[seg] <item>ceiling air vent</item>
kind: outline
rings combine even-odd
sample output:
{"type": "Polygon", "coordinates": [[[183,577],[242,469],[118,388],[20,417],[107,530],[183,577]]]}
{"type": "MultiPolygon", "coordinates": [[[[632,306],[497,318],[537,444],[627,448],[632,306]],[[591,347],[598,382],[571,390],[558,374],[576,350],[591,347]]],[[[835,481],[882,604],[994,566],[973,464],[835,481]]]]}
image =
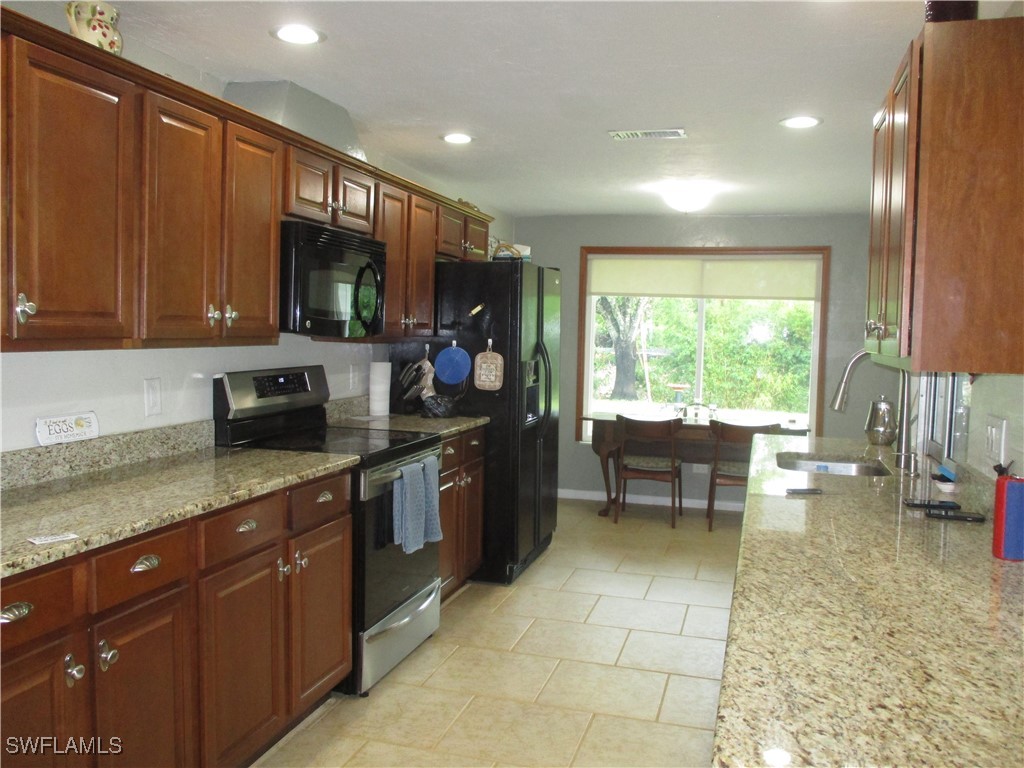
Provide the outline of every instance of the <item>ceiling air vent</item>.
{"type": "Polygon", "coordinates": [[[679,128],[671,129],[645,130],[619,131],[610,131],[608,132],[612,139],[619,141],[659,139],[677,139],[686,138],[685,130],[679,128]]]}

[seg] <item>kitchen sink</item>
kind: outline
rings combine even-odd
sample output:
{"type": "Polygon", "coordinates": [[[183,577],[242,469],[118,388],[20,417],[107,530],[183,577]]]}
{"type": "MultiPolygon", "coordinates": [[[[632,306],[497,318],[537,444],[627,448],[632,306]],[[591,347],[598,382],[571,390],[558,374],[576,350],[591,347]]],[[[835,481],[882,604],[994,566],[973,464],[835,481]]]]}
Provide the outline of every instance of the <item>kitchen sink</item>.
{"type": "Polygon", "coordinates": [[[888,476],[893,473],[879,460],[856,456],[828,453],[779,452],[775,455],[777,464],[781,469],[851,476],[888,476]]]}

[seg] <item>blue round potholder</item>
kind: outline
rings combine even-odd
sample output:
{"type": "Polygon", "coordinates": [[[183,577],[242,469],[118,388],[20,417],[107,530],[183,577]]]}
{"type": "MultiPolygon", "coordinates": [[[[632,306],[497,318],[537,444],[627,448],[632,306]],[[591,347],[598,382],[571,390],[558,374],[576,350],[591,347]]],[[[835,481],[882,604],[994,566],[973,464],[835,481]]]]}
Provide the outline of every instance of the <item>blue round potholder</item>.
{"type": "Polygon", "coordinates": [[[435,374],[439,380],[446,384],[454,385],[463,382],[469,375],[472,365],[470,357],[465,350],[456,346],[451,346],[439,352],[434,363],[435,374]]]}

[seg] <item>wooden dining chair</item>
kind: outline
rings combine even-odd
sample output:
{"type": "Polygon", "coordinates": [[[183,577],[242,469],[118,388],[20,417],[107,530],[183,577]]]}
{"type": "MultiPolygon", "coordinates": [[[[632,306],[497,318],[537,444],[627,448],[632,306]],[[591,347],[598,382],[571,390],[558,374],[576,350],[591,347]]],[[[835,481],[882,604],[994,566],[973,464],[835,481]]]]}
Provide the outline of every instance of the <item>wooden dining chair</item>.
{"type": "Polygon", "coordinates": [[[708,528],[709,532],[713,529],[714,507],[717,486],[746,486],[749,473],[749,459],[751,445],[754,435],[760,433],[777,434],[782,429],[779,423],[756,426],[742,426],[710,419],[709,426],[714,438],[714,451],[710,472],[707,511],[708,528]]]}
{"type": "Polygon", "coordinates": [[[680,516],[682,503],[681,462],[677,456],[675,438],[682,425],[681,418],[654,421],[634,419],[618,414],[616,427],[619,444],[616,460],[617,496],[613,522],[617,524],[620,512],[625,506],[627,480],[640,479],[668,482],[671,487],[670,521],[672,528],[676,527],[677,508],[680,516]]]}

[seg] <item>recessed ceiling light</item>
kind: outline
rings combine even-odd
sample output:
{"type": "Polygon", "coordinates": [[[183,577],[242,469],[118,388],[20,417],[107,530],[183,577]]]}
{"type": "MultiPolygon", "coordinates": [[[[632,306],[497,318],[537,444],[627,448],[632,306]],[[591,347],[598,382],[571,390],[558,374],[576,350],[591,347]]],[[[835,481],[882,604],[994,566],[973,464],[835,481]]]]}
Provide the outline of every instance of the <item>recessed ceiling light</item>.
{"type": "Polygon", "coordinates": [[[809,128],[814,127],[822,123],[821,119],[810,116],[795,116],[780,121],[781,125],[791,128],[809,128]]]}
{"type": "Polygon", "coordinates": [[[325,39],[325,35],[306,25],[300,24],[286,24],[271,31],[271,35],[285,42],[303,45],[307,45],[319,42],[325,39]]]}
{"type": "Polygon", "coordinates": [[[443,137],[444,141],[454,144],[466,144],[472,142],[472,137],[463,133],[450,133],[443,137]]]}

